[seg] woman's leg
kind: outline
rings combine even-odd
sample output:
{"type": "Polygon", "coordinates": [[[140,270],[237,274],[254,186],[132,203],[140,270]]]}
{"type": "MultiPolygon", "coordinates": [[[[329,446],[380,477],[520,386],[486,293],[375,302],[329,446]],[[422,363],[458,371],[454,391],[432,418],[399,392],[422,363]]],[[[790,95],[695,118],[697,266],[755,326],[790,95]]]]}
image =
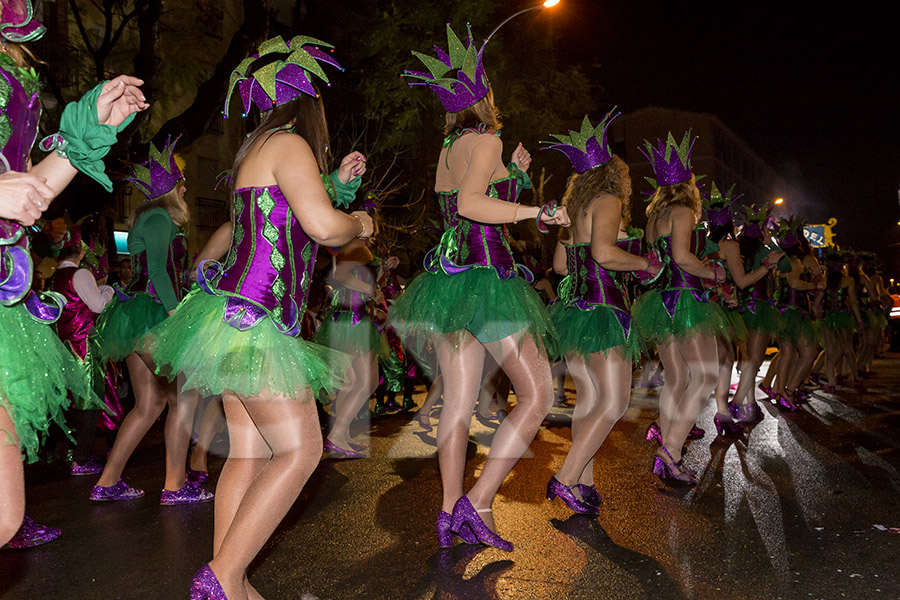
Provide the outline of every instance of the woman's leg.
{"type": "Polygon", "coordinates": [[[221,397],[215,397],[210,400],[204,409],[200,424],[198,428],[198,439],[190,457],[190,468],[195,471],[208,471],[207,460],[210,446],[215,435],[221,430],[224,423],[224,415],[221,397]]]}
{"type": "Polygon", "coordinates": [[[718,379],[715,390],[715,397],[717,409],[717,413],[721,415],[729,415],[730,420],[730,412],[728,408],[728,402],[730,389],[735,356],[732,343],[717,335],[717,348],[719,359],[718,379]]]}
{"type": "Polygon", "coordinates": [[[734,398],[734,402],[749,404],[755,401],[755,390],[756,378],[763,359],[768,342],[768,335],[759,330],[749,330],[745,350],[741,351],[742,363],[739,383],[734,398]]]}
{"type": "Polygon", "coordinates": [[[3,483],[0,492],[0,546],[5,545],[16,533],[21,526],[24,518],[25,495],[24,486],[24,473],[22,461],[22,456],[14,425],[6,409],[0,406],[0,479],[3,483]]]}
{"type": "Polygon", "coordinates": [[[424,403],[418,410],[415,417],[417,421],[421,424],[423,428],[430,430],[430,415],[435,404],[441,397],[443,393],[443,378],[441,374],[438,374],[429,387],[424,403]]]}
{"type": "Polygon", "coordinates": [[[803,336],[798,341],[796,346],[797,352],[797,360],[795,365],[792,369],[786,382],[787,390],[795,391],[805,382],[810,373],[814,361],[818,353],[818,346],[803,336]]]}
{"type": "Polygon", "coordinates": [[[592,469],[587,473],[594,457],[614,426],[624,415],[630,399],[632,370],[631,364],[618,349],[611,349],[608,356],[601,352],[591,354],[588,364],[579,359],[568,360],[570,372],[575,380],[577,394],[572,429],[573,442],[564,462],[556,477],[563,485],[570,486],[580,482],[589,485],[593,483],[592,469]],[[588,392],[583,398],[582,389],[588,392]]]}
{"type": "Polygon", "coordinates": [[[124,419],[97,485],[107,487],[115,485],[122,477],[122,473],[133,452],[162,411],[167,401],[165,390],[160,388],[163,381],[153,373],[147,363],[136,352],[125,358],[135,395],[135,406],[124,419]]]}
{"type": "MultiPolygon", "coordinates": [[[[769,388],[773,387],[773,383],[776,379],[779,368],[781,355],[781,344],[779,339],[779,350],[770,361],[765,375],[761,381],[759,386],[769,388]]],[[[764,360],[765,353],[763,353],[763,358],[764,360]]]]}
{"type": "Polygon", "coordinates": [[[199,398],[197,390],[190,390],[180,394],[176,392],[175,382],[168,382],[160,379],[159,384],[164,389],[169,409],[164,430],[166,453],[166,480],[164,489],[174,491],[181,489],[186,484],[186,463],[195,412],[199,398]]]}
{"type": "Polygon", "coordinates": [[[331,430],[328,435],[328,440],[340,448],[349,450],[351,440],[350,429],[351,425],[365,404],[370,399],[378,384],[378,367],[375,352],[372,351],[362,355],[356,355],[353,359],[351,365],[352,377],[350,383],[342,389],[336,402],[335,417],[331,430]]]}
{"type": "Polygon", "coordinates": [[[247,598],[246,573],[248,567],[292,506],[321,458],[322,439],[312,392],[307,388],[295,399],[257,397],[240,399],[230,393],[225,398],[225,409],[230,435],[237,448],[233,447],[217,487],[216,514],[216,531],[214,535],[214,558],[209,564],[229,600],[243,600],[247,598]]]}
{"type": "Polygon", "coordinates": [[[790,389],[787,385],[787,381],[796,366],[798,357],[797,342],[792,341],[786,340],[779,340],[780,351],[779,352],[777,372],[773,386],[777,395],[787,395],[790,389]]]}

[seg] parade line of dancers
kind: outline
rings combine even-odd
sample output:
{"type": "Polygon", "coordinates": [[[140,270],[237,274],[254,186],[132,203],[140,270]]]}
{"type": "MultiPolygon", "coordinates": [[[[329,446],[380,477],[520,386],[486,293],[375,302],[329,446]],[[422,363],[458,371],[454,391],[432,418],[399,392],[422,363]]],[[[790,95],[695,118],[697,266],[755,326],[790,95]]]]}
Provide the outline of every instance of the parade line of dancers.
{"type": "Polygon", "coordinates": [[[0,336],[0,432],[0,541],[18,549],[47,542],[61,532],[25,517],[24,461],[34,462],[51,443],[72,449],[71,474],[100,476],[89,497],[96,502],[127,501],[145,495],[122,479],[129,457],[166,406],[164,506],[216,501],[212,559],[193,575],[191,599],[259,599],[246,571],[301,492],[323,455],[364,459],[367,445],[351,437],[351,425],[377,391],[376,415],[398,409],[391,398],[403,391],[405,409],[412,409],[409,370],[421,359],[433,383],[415,422],[430,432],[432,405],[443,396],[436,434],[442,491],[441,506],[425,507],[436,516],[437,543],[444,548],[458,540],[513,551],[491,514],[496,493],[535,437],[552,404],[561,363],[577,385],[571,447],[545,492],[579,514],[598,514],[602,501],[592,459],[628,407],[634,368],[659,361],[663,375],[658,418],[646,432],[658,445],[651,469],[666,485],[696,486],[697,474],[682,461],[686,439],[704,435],[695,422],[713,395],[717,435],[735,436],[764,418],[756,397],[758,371],[773,339],[779,351],[758,388],[785,412],[799,409],[815,383],[833,391],[842,379],[862,388],[882,341],[888,297],[873,254],[831,251],[819,262],[797,219],[774,221],[768,209],[736,204],[734,192],[712,185],[702,194],[691,166],[691,132],[644,144],[655,175],[646,232],[630,227],[631,181],[627,165],[611,151],[606,134],[616,112],[555,138],[549,148],[566,154],[574,168],[561,201],[530,207],[517,201],[529,184],[530,155],[519,143],[508,162],[503,162],[499,112],[471,31],[462,40],[447,26],[448,48],[432,56],[416,53],[428,70],[403,72],[408,84],[433,90],[447,112],[434,186],[445,230],[420,273],[401,290],[395,258],[374,256],[369,244],[377,226],[368,210],[351,211],[367,158],[353,151],[329,174],[328,128],[315,79],[329,81],[323,65],[339,67],[326,43],[304,36],[268,40],[234,70],[224,112],[229,117],[232,94],[240,95],[242,116],[258,110],[259,121],[238,150],[231,173],[231,215],[190,266],[184,232],[190,216],[184,197],[187,184],[171,138],[134,169],[130,180],[147,199],[129,218],[130,271],[115,288],[109,287],[102,228],[89,217],[53,240],[59,266],[43,292],[33,282],[34,223],[79,170],[112,190],[101,159],[136,112],[148,108],[137,79],[125,75],[104,83],[64,109],[58,133],[39,142],[47,158],[30,164],[41,108],[31,54],[24,44],[43,34],[27,0],[2,0],[0,66],[7,97],[0,143],[8,170],[0,176],[0,336]],[[473,412],[487,389],[504,396],[496,377],[483,377],[486,363],[503,370],[516,401],[496,426],[487,460],[471,487],[466,488],[466,449],[473,412]],[[541,297],[511,250],[509,224],[531,220],[543,232],[558,232],[552,269],[565,278],[541,297]],[[331,302],[319,327],[307,307],[319,245],[332,252],[331,302]],[[213,493],[207,489],[206,451],[217,412],[224,412],[230,451],[213,493]],[[92,456],[97,426],[117,431],[105,462],[92,456]],[[115,383],[124,366],[134,393],[134,404],[124,415],[115,383]],[[195,412],[204,414],[196,450],[187,461],[195,412]],[[334,421],[323,440],[319,409],[330,402],[334,421]],[[731,395],[731,373],[737,359],[741,379],[731,395]]]}

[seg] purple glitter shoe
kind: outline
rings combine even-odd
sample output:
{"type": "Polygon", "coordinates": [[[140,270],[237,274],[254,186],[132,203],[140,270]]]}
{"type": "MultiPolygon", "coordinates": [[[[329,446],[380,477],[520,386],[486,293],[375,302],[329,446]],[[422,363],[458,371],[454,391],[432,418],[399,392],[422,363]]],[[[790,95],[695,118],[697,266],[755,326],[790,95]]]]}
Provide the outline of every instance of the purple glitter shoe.
{"type": "Polygon", "coordinates": [[[70,472],[71,475],[76,476],[93,475],[101,473],[103,470],[103,465],[97,457],[90,457],[83,465],[79,465],[77,462],[73,461],[71,465],[70,472]]]}
{"type": "Polygon", "coordinates": [[[595,506],[579,499],[575,497],[570,488],[559,482],[554,475],[548,482],[546,494],[547,499],[552,501],[554,498],[558,497],[573,511],[580,514],[599,514],[599,509],[595,506]]]}
{"type": "Polygon", "coordinates": [[[671,462],[667,463],[658,455],[654,457],[654,462],[652,472],[657,475],[664,484],[671,486],[695,486],[697,482],[696,478],[688,469],[684,467],[682,461],[675,462],[664,445],[660,447],[671,462]]]}
{"type": "Polygon", "coordinates": [[[194,575],[191,583],[190,594],[190,600],[228,600],[218,580],[210,567],[206,564],[197,571],[194,575]]]}
{"type": "Polygon", "coordinates": [[[742,423],[734,421],[730,414],[724,415],[717,413],[714,418],[715,427],[719,436],[740,435],[743,431],[744,427],[742,423]]]}
{"type": "MultiPolygon", "coordinates": [[[[458,533],[465,525],[469,526],[476,539],[483,544],[495,547],[508,552],[513,550],[513,544],[505,540],[488,528],[479,515],[477,511],[466,496],[462,496],[455,504],[451,517],[451,530],[458,533]]],[[[485,513],[491,509],[484,509],[485,513]]]]}
{"type": "Polygon", "coordinates": [[[323,445],[324,452],[331,454],[334,458],[347,459],[361,459],[367,457],[363,454],[351,450],[343,449],[326,438],[323,445]]]}
{"type": "Polygon", "coordinates": [[[729,411],[733,419],[738,422],[742,423],[746,426],[755,424],[761,422],[764,417],[761,409],[757,403],[753,402],[749,404],[732,403],[729,403],[729,411]]]}
{"type": "Polygon", "coordinates": [[[799,410],[800,406],[797,404],[790,398],[783,394],[779,394],[775,400],[778,407],[785,409],[792,412],[799,410]]]}
{"type": "Polygon", "coordinates": [[[774,390],[772,387],[766,386],[762,382],[757,387],[764,392],[769,399],[775,399],[776,395],[774,390]]]}
{"type": "Polygon", "coordinates": [[[122,479],[114,486],[106,487],[96,485],[88,498],[93,501],[112,501],[129,500],[139,498],[144,495],[144,491],[139,489],[128,486],[122,479]]]}
{"type": "Polygon", "coordinates": [[[705,435],[705,430],[694,424],[688,434],[687,439],[691,440],[702,439],[705,435]]]}
{"type": "Polygon", "coordinates": [[[577,484],[576,486],[582,497],[585,502],[598,508],[602,503],[602,497],[596,488],[592,485],[577,484]]]}
{"type": "MultiPolygon", "coordinates": [[[[441,548],[449,548],[452,544],[452,537],[454,534],[451,530],[451,523],[452,519],[451,514],[441,511],[437,517],[436,528],[439,544],[441,548]]],[[[471,531],[468,525],[464,525],[456,535],[464,542],[468,544],[476,544],[480,542],[471,531]]]]}
{"type": "Polygon", "coordinates": [[[207,502],[214,499],[214,493],[201,488],[198,483],[192,482],[187,482],[183,487],[176,491],[164,489],[161,491],[160,504],[168,506],[181,505],[207,502]]]}
{"type": "Polygon", "coordinates": [[[22,525],[13,537],[8,541],[9,548],[20,549],[38,546],[47,543],[56,539],[61,535],[61,530],[36,523],[29,517],[25,515],[22,525]]]}
{"type": "Polygon", "coordinates": [[[646,431],[645,439],[648,441],[654,440],[658,442],[656,443],[662,444],[662,438],[661,429],[657,422],[652,422],[648,427],[646,431]]]}
{"type": "Polygon", "coordinates": [[[199,471],[191,469],[188,469],[186,473],[186,482],[202,483],[206,483],[209,479],[208,471],[205,470],[199,471]]]}

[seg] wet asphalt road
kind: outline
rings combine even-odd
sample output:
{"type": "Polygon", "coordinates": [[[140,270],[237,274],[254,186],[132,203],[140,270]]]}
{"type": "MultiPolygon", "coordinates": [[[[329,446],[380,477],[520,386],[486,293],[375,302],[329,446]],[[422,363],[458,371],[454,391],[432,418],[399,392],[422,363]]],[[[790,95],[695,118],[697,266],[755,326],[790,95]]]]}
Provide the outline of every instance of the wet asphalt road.
{"type": "MultiPolygon", "coordinates": [[[[548,479],[559,468],[569,444],[571,407],[555,407],[528,453],[505,483],[494,506],[500,533],[517,546],[512,553],[461,545],[439,551],[433,527],[440,500],[434,438],[403,413],[371,422],[371,458],[353,461],[324,460],[251,571],[251,581],[270,600],[419,599],[827,599],[900,599],[900,535],[875,526],[900,527],[900,362],[896,353],[878,360],[866,394],[845,387],[830,395],[818,392],[799,413],[785,414],[764,403],[765,420],[742,438],[728,441],[714,436],[712,402],[699,422],[709,433],[691,444],[685,462],[699,471],[700,485],[692,490],[665,488],[649,471],[654,447],[643,440],[644,429],[658,415],[655,391],[635,390],[629,412],[613,431],[595,460],[596,480],[605,502],[599,517],[573,516],[558,500],[551,504],[542,497],[548,479]]],[[[156,425],[126,471],[127,481],[148,491],[143,500],[99,505],[86,500],[94,477],[72,477],[39,464],[26,468],[29,516],[64,530],[60,540],[28,551],[0,550],[0,599],[187,599],[190,576],[211,553],[212,504],[187,507],[161,507],[155,502],[163,482],[162,427],[156,425]]],[[[479,470],[493,429],[473,420],[469,474],[479,470]]],[[[211,462],[214,477],[223,460],[211,462]]]]}

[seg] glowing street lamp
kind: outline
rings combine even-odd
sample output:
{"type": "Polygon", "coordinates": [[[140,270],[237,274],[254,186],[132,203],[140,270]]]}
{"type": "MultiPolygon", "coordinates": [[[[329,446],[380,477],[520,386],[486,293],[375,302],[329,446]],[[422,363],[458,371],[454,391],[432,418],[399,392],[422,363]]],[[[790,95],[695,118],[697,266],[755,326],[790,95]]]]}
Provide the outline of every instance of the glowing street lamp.
{"type": "Polygon", "coordinates": [[[503,21],[489,34],[485,40],[486,43],[491,40],[494,35],[498,32],[500,28],[513,19],[527,12],[544,8],[550,8],[560,3],[560,0],[546,0],[542,3],[522,10],[510,16],[503,21]]]}
{"type": "Polygon", "coordinates": [[[779,197],[774,200],[774,205],[779,206],[777,205],[781,205],[785,202],[784,198],[779,197]]]}

